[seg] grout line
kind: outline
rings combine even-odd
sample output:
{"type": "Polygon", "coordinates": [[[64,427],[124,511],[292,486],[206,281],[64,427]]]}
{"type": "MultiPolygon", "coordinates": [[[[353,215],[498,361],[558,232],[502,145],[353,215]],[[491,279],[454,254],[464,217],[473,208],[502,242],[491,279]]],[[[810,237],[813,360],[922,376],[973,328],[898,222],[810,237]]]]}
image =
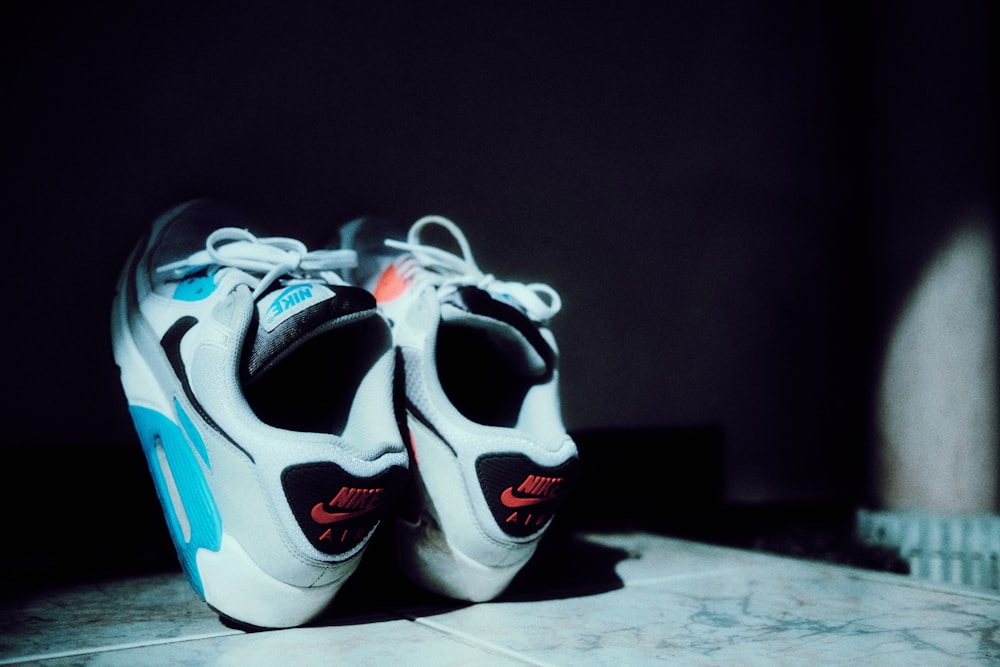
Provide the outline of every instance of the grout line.
{"type": "Polygon", "coordinates": [[[682,573],[661,576],[630,579],[623,579],[624,588],[636,586],[647,586],[670,582],[719,576],[745,571],[747,567],[741,566],[737,567],[727,566],[728,567],[698,572],[682,573]]]}
{"type": "Polygon", "coordinates": [[[963,584],[948,582],[936,582],[913,575],[897,574],[877,571],[861,570],[856,570],[852,573],[858,578],[930,592],[969,597],[995,602],[1000,601],[1000,593],[992,589],[979,588],[963,584]]]}
{"type": "Polygon", "coordinates": [[[553,667],[551,663],[543,662],[514,650],[470,634],[433,621],[426,618],[411,616],[407,615],[408,620],[460,641],[465,644],[504,656],[513,658],[537,667],[553,667]]]}
{"type": "Polygon", "coordinates": [[[218,638],[247,634],[239,630],[229,630],[229,631],[154,640],[149,640],[109,645],[39,654],[19,656],[14,658],[0,658],[0,665],[13,665],[28,662],[80,656],[101,653],[109,653],[114,651],[156,646],[218,638]]]}

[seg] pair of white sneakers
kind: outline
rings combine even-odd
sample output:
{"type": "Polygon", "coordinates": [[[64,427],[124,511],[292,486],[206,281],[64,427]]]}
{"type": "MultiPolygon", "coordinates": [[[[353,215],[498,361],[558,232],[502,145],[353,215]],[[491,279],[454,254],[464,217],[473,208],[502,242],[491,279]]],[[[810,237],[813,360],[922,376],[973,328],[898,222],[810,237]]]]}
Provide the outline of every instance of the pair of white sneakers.
{"type": "Polygon", "coordinates": [[[113,350],[126,397],[181,565],[197,593],[224,618],[253,627],[293,627],[319,616],[356,569],[374,532],[384,520],[395,522],[398,561],[405,574],[427,590],[460,600],[483,601],[497,597],[529,560],[567,491],[578,453],[562,422],[558,393],[557,348],[547,322],[561,307],[557,293],[546,285],[500,281],[478,270],[461,229],[445,218],[430,216],[417,221],[401,239],[380,220],[358,219],[341,228],[341,248],[312,250],[292,238],[254,236],[247,218],[217,202],[196,199],[162,215],[128,260],[119,282],[112,313],[113,350]],[[421,241],[428,227],[441,227],[455,237],[461,256],[421,241]]]}

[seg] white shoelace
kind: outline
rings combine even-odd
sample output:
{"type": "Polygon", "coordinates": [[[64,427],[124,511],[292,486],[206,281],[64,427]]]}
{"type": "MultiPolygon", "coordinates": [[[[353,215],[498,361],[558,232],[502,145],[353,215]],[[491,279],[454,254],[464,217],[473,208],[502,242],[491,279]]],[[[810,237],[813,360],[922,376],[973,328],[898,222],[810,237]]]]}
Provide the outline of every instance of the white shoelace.
{"type": "Polygon", "coordinates": [[[253,294],[255,299],[280,278],[285,277],[281,282],[289,284],[305,281],[320,281],[330,284],[346,284],[336,271],[357,266],[356,251],[324,249],[311,251],[301,242],[295,239],[282,237],[257,237],[247,230],[233,227],[224,227],[216,230],[207,237],[205,249],[196,252],[186,258],[158,267],[157,273],[171,273],[173,278],[182,278],[193,269],[211,266],[224,266],[237,268],[260,278],[253,294]]]}
{"type": "Polygon", "coordinates": [[[410,253],[414,262],[404,260],[398,267],[404,279],[425,280],[438,289],[439,294],[443,295],[461,286],[470,285],[484,290],[500,300],[507,302],[521,309],[528,317],[537,322],[545,322],[561,310],[561,299],[553,288],[543,283],[524,283],[498,280],[493,275],[482,272],[474,260],[469,244],[464,234],[454,222],[441,216],[431,215],[420,218],[412,225],[405,242],[389,239],[384,242],[387,246],[410,253]],[[439,247],[424,245],[420,240],[420,232],[429,225],[437,225],[448,231],[455,239],[462,253],[461,257],[439,247]]]}

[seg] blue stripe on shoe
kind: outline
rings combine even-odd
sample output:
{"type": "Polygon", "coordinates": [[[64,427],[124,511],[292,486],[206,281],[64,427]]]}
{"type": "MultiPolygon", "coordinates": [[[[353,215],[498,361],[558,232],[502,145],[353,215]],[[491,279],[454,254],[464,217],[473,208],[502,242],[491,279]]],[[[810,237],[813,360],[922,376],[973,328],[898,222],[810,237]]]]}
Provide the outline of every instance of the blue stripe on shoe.
{"type": "Polygon", "coordinates": [[[222,524],[219,512],[191,444],[207,462],[207,455],[204,444],[187,417],[179,410],[185,430],[159,412],[148,408],[132,405],[130,412],[145,453],[154,482],[181,565],[195,590],[204,600],[204,588],[197,568],[196,555],[199,547],[218,552],[221,545],[222,524]],[[191,443],[185,435],[185,431],[193,435],[191,443]]]}
{"type": "Polygon", "coordinates": [[[173,294],[174,299],[185,301],[197,301],[208,297],[214,290],[216,286],[212,274],[214,271],[196,274],[184,279],[178,283],[173,294]]]}

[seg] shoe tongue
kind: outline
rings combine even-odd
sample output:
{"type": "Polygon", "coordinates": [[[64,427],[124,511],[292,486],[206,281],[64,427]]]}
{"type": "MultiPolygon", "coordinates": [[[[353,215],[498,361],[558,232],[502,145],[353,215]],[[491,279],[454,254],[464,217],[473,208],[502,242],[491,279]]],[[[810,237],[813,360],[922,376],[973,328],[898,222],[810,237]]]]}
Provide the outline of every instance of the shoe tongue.
{"type": "Polygon", "coordinates": [[[356,219],[344,225],[340,230],[340,238],[338,247],[355,250],[358,254],[358,266],[344,271],[344,275],[349,283],[360,286],[372,291],[385,270],[401,255],[402,251],[386,246],[385,239],[393,239],[401,241],[407,239],[407,228],[398,221],[388,218],[367,217],[356,219]]]}
{"type": "Polygon", "coordinates": [[[441,319],[449,325],[466,326],[480,329],[507,358],[512,369],[539,382],[545,382],[551,377],[555,367],[555,353],[551,346],[540,333],[537,326],[523,313],[515,307],[496,300],[486,291],[476,287],[468,286],[460,288],[442,299],[441,319]]]}
{"type": "Polygon", "coordinates": [[[256,306],[255,321],[244,345],[243,378],[247,384],[264,376],[285,357],[318,335],[342,325],[375,314],[375,300],[369,293],[359,288],[339,285],[330,286],[319,283],[306,282],[289,285],[279,285],[259,297],[256,306]]]}

